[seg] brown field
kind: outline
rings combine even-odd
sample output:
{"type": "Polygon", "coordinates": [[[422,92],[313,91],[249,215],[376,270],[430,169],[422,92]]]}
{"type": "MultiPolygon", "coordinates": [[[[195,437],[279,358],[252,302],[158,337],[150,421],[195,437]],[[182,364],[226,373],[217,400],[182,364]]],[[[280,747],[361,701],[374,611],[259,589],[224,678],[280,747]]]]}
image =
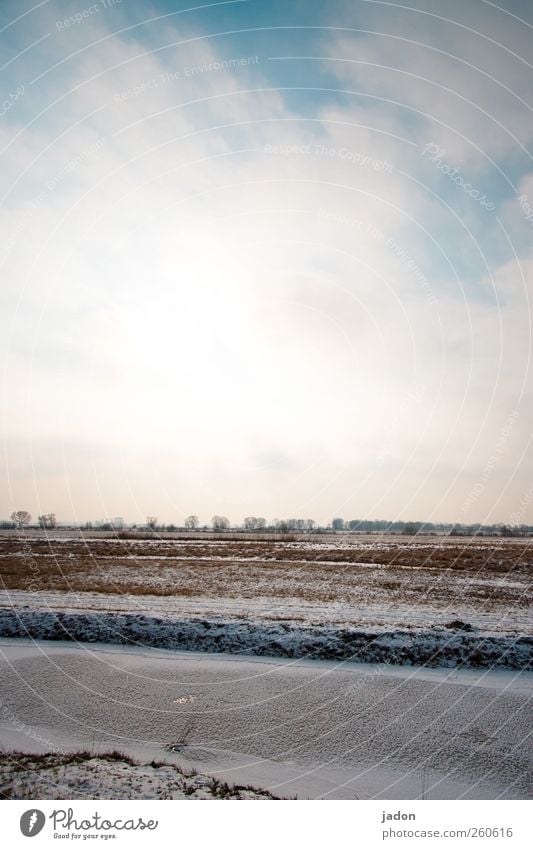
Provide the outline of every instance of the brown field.
{"type": "Polygon", "coordinates": [[[321,620],[334,614],[357,622],[359,611],[387,608],[387,621],[406,622],[411,610],[414,623],[432,613],[466,616],[468,622],[481,618],[488,627],[502,621],[522,633],[527,629],[527,604],[533,555],[532,540],[525,539],[367,536],[347,535],[314,536],[280,541],[266,538],[124,539],[81,536],[67,538],[59,532],[58,537],[8,534],[0,537],[0,587],[6,591],[15,591],[19,604],[31,593],[33,604],[41,597],[87,594],[114,597],[162,597],[173,603],[199,601],[216,604],[216,612],[231,614],[238,602],[241,611],[265,614],[270,604],[272,618],[306,619],[321,609],[321,620]]]}

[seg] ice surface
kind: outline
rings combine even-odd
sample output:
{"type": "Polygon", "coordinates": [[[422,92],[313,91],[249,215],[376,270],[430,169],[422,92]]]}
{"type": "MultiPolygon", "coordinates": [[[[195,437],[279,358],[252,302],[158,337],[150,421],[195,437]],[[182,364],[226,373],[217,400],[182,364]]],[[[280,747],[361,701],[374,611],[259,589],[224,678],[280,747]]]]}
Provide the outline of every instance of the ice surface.
{"type": "Polygon", "coordinates": [[[4,748],[32,751],[119,749],[144,760],[163,760],[234,782],[256,785],[283,796],[342,798],[500,798],[522,798],[531,792],[528,702],[533,674],[504,671],[456,671],[306,660],[295,661],[104,646],[0,640],[2,695],[0,737],[4,748]],[[177,703],[177,697],[194,696],[193,702],[177,703]]]}

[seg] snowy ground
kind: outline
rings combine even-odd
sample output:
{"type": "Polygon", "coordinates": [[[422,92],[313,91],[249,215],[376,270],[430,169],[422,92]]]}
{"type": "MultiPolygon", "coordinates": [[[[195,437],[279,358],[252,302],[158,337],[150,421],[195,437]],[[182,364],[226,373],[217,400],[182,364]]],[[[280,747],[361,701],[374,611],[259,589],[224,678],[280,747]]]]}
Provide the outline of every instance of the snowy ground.
{"type": "Polygon", "coordinates": [[[0,799],[153,799],[158,800],[171,799],[270,799],[275,798],[272,794],[249,787],[232,785],[209,776],[199,774],[195,771],[185,771],[176,766],[154,761],[146,764],[139,763],[117,752],[99,756],[88,753],[77,753],[69,755],[39,755],[14,752],[0,756],[0,799]]]}
{"type": "Polygon", "coordinates": [[[439,606],[430,595],[411,603],[382,594],[381,600],[370,594],[361,592],[361,599],[348,603],[340,597],[329,601],[313,601],[295,596],[279,597],[272,586],[255,597],[235,597],[227,595],[222,591],[217,595],[200,594],[192,596],[153,595],[148,589],[142,595],[125,592],[108,592],[41,590],[37,591],[17,590],[0,590],[0,606],[6,608],[29,608],[37,610],[88,611],[131,613],[149,613],[156,617],[180,619],[184,618],[220,616],[261,621],[298,623],[321,626],[325,624],[367,628],[388,629],[430,628],[434,626],[443,626],[454,620],[461,620],[489,634],[533,635],[531,612],[525,605],[528,589],[520,584],[517,598],[506,603],[502,600],[489,606],[475,603],[460,595],[461,586],[458,580],[455,587],[458,596],[439,606]]]}
{"type": "Polygon", "coordinates": [[[264,788],[277,796],[341,798],[524,798],[532,793],[528,708],[533,672],[449,670],[304,660],[294,661],[106,646],[40,642],[19,639],[0,641],[1,670],[0,739],[4,750],[63,753],[88,750],[93,754],[118,749],[147,764],[154,758],[222,780],[264,788]]]}
{"type": "MultiPolygon", "coordinates": [[[[522,798],[531,794],[527,712],[532,680],[533,631],[528,601],[532,560],[530,540],[366,537],[314,537],[298,540],[246,539],[98,539],[36,534],[0,536],[0,649],[6,660],[0,662],[0,743],[5,751],[69,754],[85,750],[94,755],[119,749],[140,763],[125,770],[141,793],[147,766],[153,759],[229,782],[268,789],[277,796],[344,798],[522,798]]],[[[92,793],[91,763],[50,766],[46,779],[63,781],[70,773],[92,793]]]]}
{"type": "Polygon", "coordinates": [[[530,588],[531,561],[530,540],[375,537],[317,537],[288,541],[250,539],[95,539],[0,536],[0,636],[31,636],[38,639],[71,639],[288,657],[339,658],[369,662],[420,663],[435,665],[504,666],[517,669],[526,668],[532,657],[533,629],[527,602],[530,588]]]}
{"type": "Polygon", "coordinates": [[[353,660],[372,663],[421,664],[432,666],[501,667],[520,670],[530,668],[533,651],[533,638],[512,633],[481,631],[457,620],[429,628],[388,629],[382,626],[358,628],[337,623],[313,625],[308,621],[280,621],[276,618],[243,618],[235,615],[210,615],[206,618],[190,612],[179,615],[161,607],[159,600],[155,616],[148,596],[143,599],[143,612],[138,612],[138,600],[129,608],[125,597],[103,597],[104,604],[93,608],[90,599],[77,597],[77,606],[72,606],[72,596],[42,599],[39,594],[25,596],[25,606],[18,595],[17,604],[0,609],[0,636],[126,644],[141,647],[153,647],[300,658],[353,660]]]}
{"type": "Polygon", "coordinates": [[[533,560],[530,540],[456,540],[421,537],[413,541],[390,537],[315,537],[294,542],[259,541],[187,540],[51,539],[0,535],[0,575],[4,606],[29,605],[39,607],[143,612],[175,616],[216,614],[281,621],[385,627],[389,629],[427,628],[459,619],[485,631],[519,635],[531,633],[531,618],[527,608],[533,560]]]}

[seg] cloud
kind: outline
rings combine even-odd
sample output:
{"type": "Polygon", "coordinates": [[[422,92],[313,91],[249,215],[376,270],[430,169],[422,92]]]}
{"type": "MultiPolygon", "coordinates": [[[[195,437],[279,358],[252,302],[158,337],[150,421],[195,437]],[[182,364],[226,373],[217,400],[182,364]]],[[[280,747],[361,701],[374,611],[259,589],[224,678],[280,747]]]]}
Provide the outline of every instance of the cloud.
{"type": "Polygon", "coordinates": [[[429,2],[422,8],[388,5],[385,15],[381,4],[365,4],[362,22],[351,3],[344,3],[335,20],[341,30],[355,27],[357,31],[332,33],[327,46],[327,69],[348,87],[361,92],[369,100],[363,101],[368,113],[383,113],[397,115],[415,135],[437,143],[446,149],[453,163],[478,173],[490,166],[491,161],[507,155],[530,157],[528,149],[533,137],[533,124],[530,119],[533,106],[530,96],[532,76],[530,34],[527,27],[504,13],[495,10],[483,16],[463,4],[449,4],[444,11],[441,3],[429,2]]]}
{"type": "MultiPolygon", "coordinates": [[[[477,64],[485,75],[428,48],[406,48],[404,40],[326,30],[308,44],[324,58],[298,66],[309,86],[335,87],[370,95],[317,95],[313,108],[290,97],[295,64],[275,62],[275,32],[259,57],[254,41],[207,38],[205,25],[169,18],[115,34],[134,22],[126,8],[93,16],[65,34],[54,25],[67,8],[52,4],[41,11],[41,30],[27,26],[26,42],[44,31],[52,33],[11,70],[13,86],[23,68],[28,91],[9,111],[0,144],[5,148],[0,174],[5,193],[0,220],[5,233],[3,312],[7,462],[6,513],[21,501],[66,516],[124,515],[139,519],[151,511],[170,521],[189,513],[311,515],[324,521],[334,513],[456,519],[514,409],[519,414],[483,492],[464,513],[464,521],[489,517],[506,481],[512,481],[495,518],[508,517],[528,480],[520,459],[528,440],[530,312],[526,295],[532,266],[523,214],[515,197],[505,196],[488,156],[505,166],[530,140],[520,99],[488,79],[488,40],[421,16],[413,32],[399,9],[386,16],[376,7],[365,12],[402,39],[410,34],[477,64]],[[431,139],[446,149],[446,161],[496,202],[491,213],[422,151],[431,139]],[[511,132],[503,132],[478,109],[445,90],[444,84],[491,112],[511,132]],[[284,85],[275,86],[272,75],[283,73],[284,85]]],[[[523,98],[523,64],[501,49],[491,51],[491,74],[523,98]]],[[[519,52],[528,49],[520,28],[512,21],[506,39],[519,52]]],[[[513,182],[530,195],[530,172],[523,166],[513,182]]],[[[162,9],[146,6],[146,18],[162,9]]]]}

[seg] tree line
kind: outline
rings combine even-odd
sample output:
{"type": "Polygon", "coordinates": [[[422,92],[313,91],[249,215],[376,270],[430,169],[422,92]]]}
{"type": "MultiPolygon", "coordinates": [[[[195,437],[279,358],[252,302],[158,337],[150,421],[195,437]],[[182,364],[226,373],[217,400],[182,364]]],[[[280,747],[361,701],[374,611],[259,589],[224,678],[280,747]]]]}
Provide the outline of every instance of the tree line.
{"type": "MultiPolygon", "coordinates": [[[[10,520],[9,522],[5,521],[0,522],[0,527],[4,527],[8,526],[13,528],[22,529],[31,525],[32,519],[32,515],[26,510],[18,510],[11,513],[10,520]]],[[[46,513],[38,516],[37,521],[39,527],[51,529],[56,528],[58,525],[57,519],[55,513],[46,513]]]]}
{"type": "MultiPolygon", "coordinates": [[[[227,516],[215,514],[209,524],[201,525],[198,515],[192,514],[186,517],[182,525],[160,523],[156,515],[147,515],[145,523],[127,525],[122,518],[101,522],[78,524],[74,526],[86,530],[90,529],[109,531],[123,530],[127,527],[133,530],[164,531],[184,531],[212,530],[216,532],[222,532],[230,530],[250,532],[309,533],[315,532],[388,533],[409,535],[443,533],[460,536],[491,535],[505,536],[528,535],[533,534],[533,526],[524,524],[516,525],[501,523],[486,525],[479,523],[470,524],[456,523],[443,523],[355,519],[345,520],[341,517],[334,517],[329,524],[322,525],[311,519],[292,518],[284,519],[274,519],[269,522],[263,517],[249,516],[245,517],[241,525],[231,524],[227,516]]],[[[32,515],[26,510],[12,511],[9,521],[0,521],[0,529],[23,529],[32,527],[32,515]]],[[[37,528],[51,530],[58,527],[58,521],[55,513],[50,512],[37,516],[37,528]]]]}

